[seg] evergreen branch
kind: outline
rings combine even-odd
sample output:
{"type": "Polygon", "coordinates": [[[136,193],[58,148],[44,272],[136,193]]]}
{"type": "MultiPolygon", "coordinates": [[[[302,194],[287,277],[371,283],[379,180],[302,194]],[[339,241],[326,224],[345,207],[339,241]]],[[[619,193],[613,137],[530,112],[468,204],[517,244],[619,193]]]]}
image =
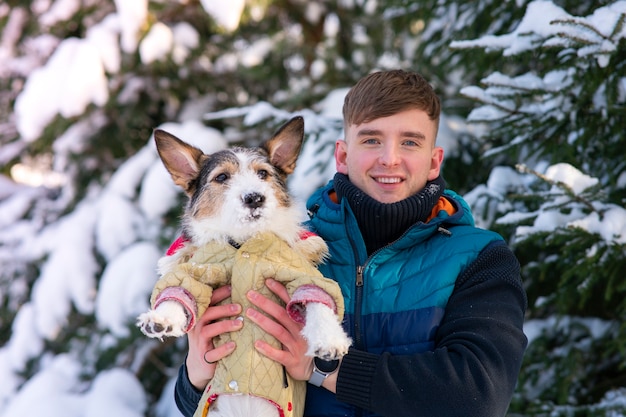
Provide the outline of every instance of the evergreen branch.
{"type": "Polygon", "coordinates": [[[556,36],[561,38],[570,41],[570,45],[575,44],[573,45],[577,44],[585,46],[597,45],[601,42],[595,42],[590,40],[584,39],[578,36],[572,36],[571,34],[564,32],[559,32],[555,34],[557,35],[556,36]]]}
{"type": "Polygon", "coordinates": [[[622,13],[616,23],[614,28],[609,37],[611,39],[612,39],[619,34],[622,30],[626,21],[626,14],[622,13]]]}
{"type": "MultiPolygon", "coordinates": [[[[559,24],[563,26],[568,26],[581,27],[596,35],[601,39],[606,39],[606,37],[595,27],[586,22],[568,19],[569,20],[555,20],[550,23],[553,24],[559,24]]],[[[594,43],[589,41],[587,42],[580,40],[581,42],[590,44],[594,43]]],[[[567,36],[571,39],[576,39],[579,37],[567,36]]],[[[565,33],[560,33],[557,35],[561,36],[566,35],[565,33]]]]}
{"type": "Polygon", "coordinates": [[[517,112],[516,108],[507,107],[500,98],[491,94],[487,93],[485,89],[482,90],[486,93],[481,97],[464,94],[463,95],[468,98],[478,102],[486,106],[490,105],[506,113],[513,114],[517,112]]]}
{"type": "Polygon", "coordinates": [[[580,203],[586,206],[590,211],[595,212],[601,215],[602,213],[597,210],[590,201],[575,193],[573,189],[568,185],[561,181],[557,181],[549,178],[543,174],[542,174],[537,171],[530,168],[524,164],[516,164],[516,168],[519,172],[533,175],[545,182],[553,186],[555,186],[563,190],[571,199],[580,203]]]}

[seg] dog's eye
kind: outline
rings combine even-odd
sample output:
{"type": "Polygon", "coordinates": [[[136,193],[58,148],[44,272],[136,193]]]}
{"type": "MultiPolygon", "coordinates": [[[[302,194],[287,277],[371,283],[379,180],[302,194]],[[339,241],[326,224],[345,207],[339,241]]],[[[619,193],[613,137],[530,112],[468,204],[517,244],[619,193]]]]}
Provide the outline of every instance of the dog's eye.
{"type": "Polygon", "coordinates": [[[229,175],[226,173],[221,173],[214,177],[214,181],[215,181],[218,183],[222,183],[226,182],[229,178],[229,175]]]}
{"type": "Polygon", "coordinates": [[[257,171],[257,176],[261,179],[265,179],[267,178],[269,174],[267,170],[261,169],[257,171]]]}

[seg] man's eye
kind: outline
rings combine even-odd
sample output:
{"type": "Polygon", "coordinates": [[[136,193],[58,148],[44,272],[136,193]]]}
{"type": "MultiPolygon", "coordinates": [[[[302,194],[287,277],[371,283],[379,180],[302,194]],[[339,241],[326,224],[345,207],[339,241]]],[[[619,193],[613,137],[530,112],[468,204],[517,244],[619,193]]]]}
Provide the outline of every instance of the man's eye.
{"type": "Polygon", "coordinates": [[[371,139],[366,139],[362,142],[365,144],[377,144],[378,142],[378,140],[373,138],[369,138],[371,139]]]}
{"type": "Polygon", "coordinates": [[[257,171],[257,176],[261,179],[266,179],[269,175],[268,171],[263,169],[261,169],[257,171]]]}
{"type": "Polygon", "coordinates": [[[218,183],[222,183],[226,182],[229,178],[230,176],[226,173],[220,173],[214,177],[214,181],[218,183]]]}

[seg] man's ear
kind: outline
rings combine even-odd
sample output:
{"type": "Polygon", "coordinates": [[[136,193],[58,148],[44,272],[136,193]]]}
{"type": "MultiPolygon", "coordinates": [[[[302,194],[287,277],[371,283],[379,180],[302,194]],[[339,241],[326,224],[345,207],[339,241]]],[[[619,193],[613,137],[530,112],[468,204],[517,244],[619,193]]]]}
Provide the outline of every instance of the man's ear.
{"type": "Polygon", "coordinates": [[[432,153],[431,162],[431,166],[428,177],[428,181],[433,180],[440,176],[441,167],[443,162],[444,156],[444,151],[442,147],[434,147],[432,153]]]}
{"type": "Polygon", "coordinates": [[[347,158],[347,144],[345,140],[340,139],[335,142],[335,153],[336,171],[343,174],[348,175],[347,158]]]}

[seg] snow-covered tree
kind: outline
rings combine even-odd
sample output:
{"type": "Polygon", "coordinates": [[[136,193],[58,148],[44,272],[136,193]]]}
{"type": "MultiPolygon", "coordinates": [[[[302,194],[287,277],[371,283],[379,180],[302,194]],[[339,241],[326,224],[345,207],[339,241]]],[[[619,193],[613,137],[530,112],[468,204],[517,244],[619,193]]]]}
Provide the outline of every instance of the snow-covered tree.
{"type": "Polygon", "coordinates": [[[487,124],[485,142],[491,144],[490,153],[504,156],[510,165],[493,170],[486,185],[475,189],[470,198],[488,225],[511,234],[524,270],[531,307],[531,320],[527,327],[532,338],[521,379],[519,408],[535,415],[551,410],[550,415],[609,415],[610,411],[624,413],[624,406],[615,401],[622,395],[625,375],[623,355],[626,337],[623,321],[626,314],[624,275],[626,268],[626,137],[623,126],[626,104],[626,2],[620,1],[590,10],[588,15],[576,16],[551,2],[538,0],[530,3],[521,21],[511,32],[451,43],[453,48],[478,48],[497,55],[508,64],[503,68],[494,65],[477,86],[468,86],[461,90],[463,94],[482,103],[469,114],[468,120],[487,124]]]}

